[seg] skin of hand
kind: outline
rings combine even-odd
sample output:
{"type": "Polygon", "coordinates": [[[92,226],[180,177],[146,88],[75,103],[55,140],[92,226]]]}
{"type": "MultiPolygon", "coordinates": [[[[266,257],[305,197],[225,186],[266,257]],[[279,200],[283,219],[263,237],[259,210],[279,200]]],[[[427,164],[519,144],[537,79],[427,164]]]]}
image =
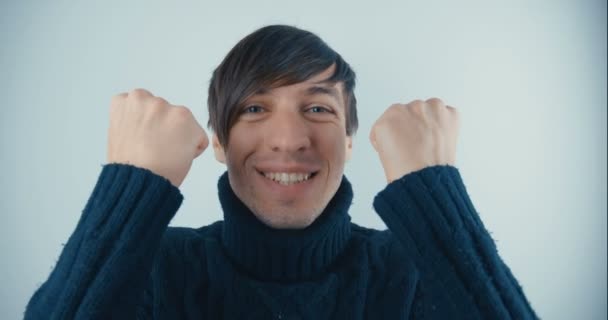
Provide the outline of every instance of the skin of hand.
{"type": "Polygon", "coordinates": [[[437,98],[432,98],[425,101],[415,100],[407,104],[392,104],[372,126],[369,138],[381,161],[388,183],[393,181],[409,173],[434,165],[454,165],[456,156],[456,149],[460,123],[458,111],[437,98]]]}
{"type": "Polygon", "coordinates": [[[110,108],[110,122],[108,132],[107,163],[119,163],[128,164],[147,169],[167,179],[177,188],[181,185],[189,171],[193,161],[207,148],[209,141],[206,132],[195,119],[191,111],[184,106],[170,104],[164,99],[153,95],[145,89],[135,89],[128,93],[121,93],[112,97],[110,108]]]}

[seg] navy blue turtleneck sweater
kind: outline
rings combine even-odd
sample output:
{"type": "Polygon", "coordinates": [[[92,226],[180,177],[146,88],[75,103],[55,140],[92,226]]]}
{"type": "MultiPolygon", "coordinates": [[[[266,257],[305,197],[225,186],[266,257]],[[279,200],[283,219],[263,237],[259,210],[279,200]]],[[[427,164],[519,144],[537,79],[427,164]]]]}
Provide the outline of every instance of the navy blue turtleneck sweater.
{"type": "Polygon", "coordinates": [[[458,170],[451,166],[433,166],[408,174],[386,186],[374,199],[374,207],[389,229],[374,230],[351,223],[348,211],[353,195],[351,186],[344,176],[337,192],[318,219],[309,227],[299,230],[279,230],[270,228],[260,222],[232,191],[226,173],[220,177],[218,185],[224,220],[197,229],[167,227],[183,201],[182,193],[166,179],[148,170],[124,164],[108,164],[103,167],[97,183],[74,232],[65,246],[55,267],[47,280],[33,295],[25,311],[25,319],[377,319],[532,319],[536,316],[513,275],[497,254],[495,245],[471,203],[458,170]]]}

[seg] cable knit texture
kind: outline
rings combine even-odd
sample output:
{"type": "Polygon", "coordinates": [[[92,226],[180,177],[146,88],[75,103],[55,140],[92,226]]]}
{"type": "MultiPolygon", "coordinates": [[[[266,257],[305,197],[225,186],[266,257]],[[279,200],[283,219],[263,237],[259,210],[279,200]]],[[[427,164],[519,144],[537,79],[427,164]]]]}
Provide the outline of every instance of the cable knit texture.
{"type": "Polygon", "coordinates": [[[218,181],[219,197],[224,215],[224,220],[196,229],[167,226],[184,200],[181,192],[166,179],[146,169],[116,163],[105,165],[80,220],[49,277],[34,293],[25,311],[25,319],[380,319],[533,319],[537,318],[515,278],[499,256],[494,243],[473,207],[457,169],[452,166],[432,166],[409,174],[391,183],[375,197],[373,206],[389,229],[381,231],[362,227],[351,222],[348,211],[354,196],[349,182],[344,176],[336,194],[316,221],[307,228],[299,230],[276,230],[261,223],[233,192],[225,172],[218,181]]]}

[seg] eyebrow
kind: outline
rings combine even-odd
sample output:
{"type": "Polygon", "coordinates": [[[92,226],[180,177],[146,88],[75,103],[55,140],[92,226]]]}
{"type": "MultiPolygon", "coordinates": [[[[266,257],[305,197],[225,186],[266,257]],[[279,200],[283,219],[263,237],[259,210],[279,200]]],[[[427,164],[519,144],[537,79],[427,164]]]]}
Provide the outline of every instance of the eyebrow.
{"type": "Polygon", "coordinates": [[[335,100],[339,102],[340,101],[339,94],[337,89],[333,87],[315,85],[310,87],[305,92],[309,95],[327,95],[334,98],[335,100]]]}
{"type": "MultiPolygon", "coordinates": [[[[309,96],[321,95],[325,95],[329,96],[333,98],[339,102],[340,100],[340,96],[337,89],[328,85],[326,85],[322,82],[319,82],[310,87],[305,90],[305,94],[309,96]]],[[[264,95],[269,94],[270,90],[266,88],[260,88],[252,95],[264,95]]]]}

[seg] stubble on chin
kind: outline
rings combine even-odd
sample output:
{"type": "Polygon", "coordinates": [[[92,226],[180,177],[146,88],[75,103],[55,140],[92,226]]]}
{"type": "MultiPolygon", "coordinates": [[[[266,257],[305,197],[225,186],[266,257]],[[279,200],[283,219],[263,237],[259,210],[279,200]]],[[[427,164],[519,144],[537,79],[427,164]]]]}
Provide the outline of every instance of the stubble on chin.
{"type": "MultiPolygon", "coordinates": [[[[259,221],[272,228],[279,229],[303,229],[309,226],[318,218],[321,213],[318,208],[302,209],[297,209],[289,208],[289,206],[278,205],[274,207],[260,208],[255,205],[253,205],[252,211],[259,221]]],[[[293,203],[293,201],[288,201],[289,203],[293,203]]]]}

